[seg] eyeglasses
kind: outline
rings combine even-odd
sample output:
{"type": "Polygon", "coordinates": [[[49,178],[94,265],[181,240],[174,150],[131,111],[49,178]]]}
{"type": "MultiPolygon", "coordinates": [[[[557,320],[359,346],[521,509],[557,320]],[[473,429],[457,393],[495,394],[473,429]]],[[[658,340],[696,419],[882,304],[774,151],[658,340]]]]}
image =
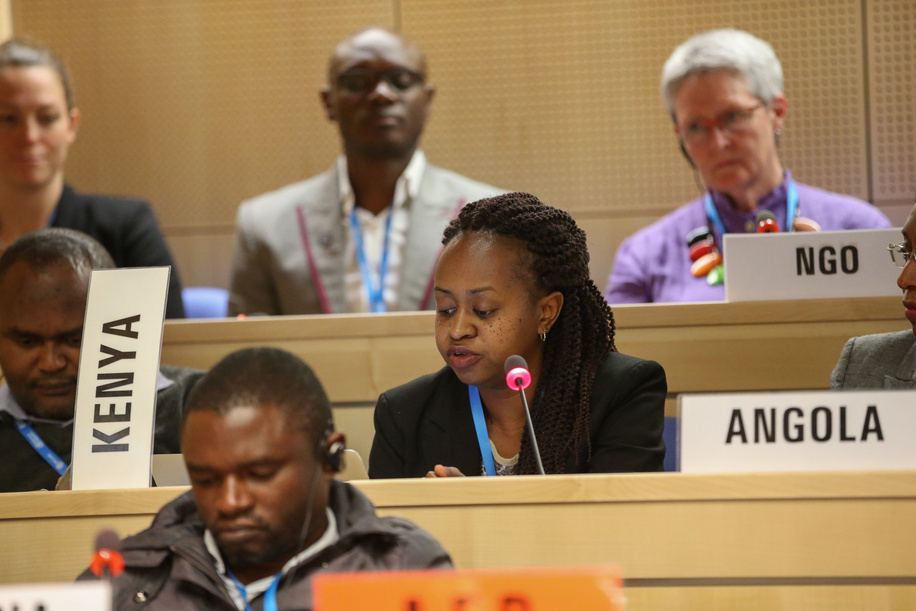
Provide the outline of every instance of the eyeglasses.
{"type": "Polygon", "coordinates": [[[892,261],[900,268],[906,267],[907,262],[913,259],[914,255],[913,251],[907,249],[905,241],[897,244],[890,244],[886,247],[890,254],[892,261]]]}
{"type": "Polygon", "coordinates": [[[405,68],[399,68],[382,72],[368,69],[352,69],[337,76],[337,83],[352,94],[367,94],[376,88],[380,80],[384,80],[386,84],[396,92],[404,92],[425,81],[425,74],[405,68]]]}
{"type": "Polygon", "coordinates": [[[721,133],[730,135],[740,133],[749,127],[754,112],[765,106],[762,102],[749,108],[732,109],[724,112],[711,119],[699,120],[689,124],[676,126],[675,132],[688,144],[701,144],[708,140],[714,127],[718,128],[721,133]]]}

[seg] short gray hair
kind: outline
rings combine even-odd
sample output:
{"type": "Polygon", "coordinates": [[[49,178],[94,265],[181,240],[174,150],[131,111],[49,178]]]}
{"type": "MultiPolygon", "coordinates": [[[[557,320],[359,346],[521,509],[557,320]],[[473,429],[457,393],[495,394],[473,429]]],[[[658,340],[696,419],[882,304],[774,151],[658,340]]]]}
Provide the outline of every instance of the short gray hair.
{"type": "Polygon", "coordinates": [[[683,80],[693,74],[723,70],[734,71],[743,78],[750,92],[768,106],[772,103],[776,95],[783,93],[783,74],[780,62],[770,44],[745,31],[730,28],[707,31],[694,36],[676,48],[664,65],[662,72],[661,93],[668,112],[674,119],[674,99],[683,80]]]}

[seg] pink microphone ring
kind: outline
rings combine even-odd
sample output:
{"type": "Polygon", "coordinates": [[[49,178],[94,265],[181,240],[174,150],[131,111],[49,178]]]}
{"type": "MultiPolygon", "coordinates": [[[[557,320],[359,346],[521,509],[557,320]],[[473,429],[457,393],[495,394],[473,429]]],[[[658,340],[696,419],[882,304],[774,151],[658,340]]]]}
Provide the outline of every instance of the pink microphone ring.
{"type": "Polygon", "coordinates": [[[526,369],[522,367],[517,367],[512,369],[507,373],[506,378],[507,385],[514,390],[518,390],[520,386],[522,390],[525,389],[530,385],[532,380],[530,372],[526,369]]]}

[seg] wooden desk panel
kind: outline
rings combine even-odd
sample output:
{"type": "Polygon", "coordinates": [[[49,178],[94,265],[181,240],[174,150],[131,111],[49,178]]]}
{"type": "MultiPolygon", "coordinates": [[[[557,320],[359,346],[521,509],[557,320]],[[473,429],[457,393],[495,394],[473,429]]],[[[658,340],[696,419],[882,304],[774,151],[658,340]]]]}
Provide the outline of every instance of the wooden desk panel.
{"type": "MultiPolygon", "coordinates": [[[[738,303],[660,304],[615,307],[618,349],[627,353],[659,361],[667,370],[671,392],[822,388],[829,386],[829,375],[847,338],[857,335],[908,329],[899,297],[738,303]]],[[[165,326],[162,362],[208,368],[227,353],[244,346],[273,345],[298,353],[314,367],[335,403],[374,402],[381,392],[423,374],[438,370],[443,364],[433,341],[434,316],[432,312],[373,315],[298,316],[212,321],[168,321],[165,326]]]]}
{"type": "MultiPolygon", "coordinates": [[[[907,329],[899,297],[739,303],[656,304],[615,307],[618,348],[623,352],[660,362],[666,370],[671,397],[666,408],[667,415],[675,415],[674,395],[683,392],[825,389],[845,341],[851,336],[907,329]]],[[[297,316],[214,321],[168,321],[165,326],[162,362],[207,369],[227,353],[246,346],[274,345],[295,352],[312,365],[333,402],[339,429],[347,433],[349,445],[367,459],[373,435],[372,411],[379,393],[444,366],[433,341],[434,316],[433,312],[362,315],[297,316]]]]}
{"type": "MultiPolygon", "coordinates": [[[[377,505],[381,514],[405,516],[436,535],[461,567],[576,565],[600,563],[619,563],[636,599],[656,601],[669,596],[694,596],[698,587],[721,593],[737,588],[759,588],[765,599],[782,591],[801,592],[824,586],[856,586],[871,594],[916,586],[916,531],[911,526],[916,510],[916,472],[864,472],[730,475],[650,474],[367,481],[356,483],[377,505]]],[[[181,492],[181,488],[116,491],[0,494],[0,582],[70,579],[86,565],[97,531],[110,526],[124,536],[145,526],[160,506],[181,492]]]]}

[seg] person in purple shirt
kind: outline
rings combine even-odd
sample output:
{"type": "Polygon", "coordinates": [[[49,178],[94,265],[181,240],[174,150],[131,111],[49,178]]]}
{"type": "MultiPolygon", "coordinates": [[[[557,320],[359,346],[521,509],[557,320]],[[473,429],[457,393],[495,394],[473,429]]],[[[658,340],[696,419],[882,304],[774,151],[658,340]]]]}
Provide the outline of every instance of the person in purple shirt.
{"type": "Polygon", "coordinates": [[[604,296],[610,304],[660,302],[713,301],[725,299],[720,256],[723,232],[757,232],[757,216],[764,211],[771,212],[780,231],[841,230],[890,227],[888,219],[875,207],[860,200],[795,182],[778,158],[778,141],[788,113],[781,65],[770,44],[748,33],[730,28],[701,33],[677,47],[663,67],[661,86],[662,96],[673,121],[681,150],[709,191],[624,240],[619,248],[604,296]]]}

